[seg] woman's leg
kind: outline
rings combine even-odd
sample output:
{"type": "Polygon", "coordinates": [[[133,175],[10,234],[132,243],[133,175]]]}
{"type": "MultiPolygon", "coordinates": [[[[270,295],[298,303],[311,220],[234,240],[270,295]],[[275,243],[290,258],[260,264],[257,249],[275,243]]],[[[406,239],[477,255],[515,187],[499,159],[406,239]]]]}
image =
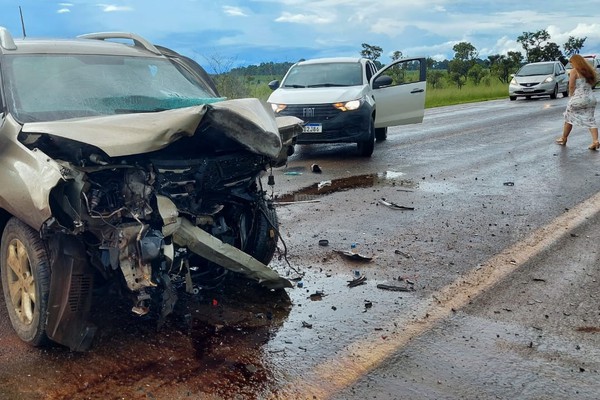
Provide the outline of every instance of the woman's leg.
{"type": "Polygon", "coordinates": [[[562,145],[566,145],[568,137],[571,131],[573,126],[569,123],[565,121],[563,126],[563,130],[562,137],[561,137],[556,140],[557,143],[562,145]]]}

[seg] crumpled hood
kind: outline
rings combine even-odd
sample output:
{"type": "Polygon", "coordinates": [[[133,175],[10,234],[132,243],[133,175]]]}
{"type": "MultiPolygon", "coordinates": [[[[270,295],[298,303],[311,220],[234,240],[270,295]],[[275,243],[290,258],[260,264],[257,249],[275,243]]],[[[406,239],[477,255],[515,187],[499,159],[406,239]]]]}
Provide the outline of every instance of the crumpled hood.
{"type": "Polygon", "coordinates": [[[268,103],[287,104],[318,104],[344,102],[359,99],[363,97],[367,92],[368,88],[367,84],[360,86],[338,87],[300,88],[280,88],[275,90],[268,99],[268,103]]]}
{"type": "Polygon", "coordinates": [[[46,134],[81,142],[100,148],[110,157],[115,157],[152,152],[163,148],[182,137],[193,136],[200,122],[205,118],[209,118],[212,127],[223,130],[224,134],[240,143],[251,150],[270,157],[277,157],[282,146],[277,124],[272,112],[258,99],[248,98],[226,101],[205,105],[189,107],[152,113],[141,113],[81,118],[56,121],[27,123],[23,125],[22,132],[46,134]]]}

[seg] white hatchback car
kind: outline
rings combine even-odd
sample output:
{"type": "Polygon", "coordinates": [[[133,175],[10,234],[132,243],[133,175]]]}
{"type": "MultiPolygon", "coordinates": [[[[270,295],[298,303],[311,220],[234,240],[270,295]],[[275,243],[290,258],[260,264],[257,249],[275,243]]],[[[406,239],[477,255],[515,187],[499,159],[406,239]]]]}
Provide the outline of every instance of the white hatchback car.
{"type": "Polygon", "coordinates": [[[569,96],[568,87],[568,76],[563,65],[560,61],[550,61],[548,62],[538,62],[526,64],[519,69],[510,82],[509,87],[509,99],[512,101],[517,99],[517,97],[525,97],[527,100],[533,96],[550,96],[551,99],[556,99],[559,92],[565,97],[569,96]]]}
{"type": "Polygon", "coordinates": [[[426,58],[409,58],[395,61],[379,70],[372,60],[354,57],[314,59],[298,62],[289,69],[282,81],[273,81],[268,84],[274,91],[267,100],[278,116],[288,115],[297,117],[305,121],[304,130],[297,138],[297,144],[322,143],[357,143],[359,154],[368,158],[373,153],[375,139],[381,141],[386,139],[387,127],[406,124],[419,123],[423,121],[426,87],[426,58]]]}

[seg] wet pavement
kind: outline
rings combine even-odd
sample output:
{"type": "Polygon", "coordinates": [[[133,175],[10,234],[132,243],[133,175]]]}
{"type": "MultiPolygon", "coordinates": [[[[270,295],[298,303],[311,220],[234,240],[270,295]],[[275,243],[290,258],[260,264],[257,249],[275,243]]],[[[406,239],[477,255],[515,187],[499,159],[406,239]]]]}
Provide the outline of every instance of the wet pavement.
{"type": "Polygon", "coordinates": [[[502,101],[430,110],[423,125],[390,129],[387,142],[377,143],[372,159],[357,158],[355,146],[302,146],[286,167],[275,170],[277,206],[283,242],[272,266],[297,285],[283,294],[262,290],[244,281],[233,280],[224,290],[204,292],[200,298],[191,301],[157,333],[155,322],[130,315],[124,302],[108,302],[107,291],[97,290],[95,321],[100,328],[90,353],[76,354],[57,346],[39,350],[22,344],[11,331],[2,299],[0,303],[0,399],[340,399],[591,398],[598,377],[599,323],[595,237],[592,225],[573,236],[560,225],[553,227],[566,237],[531,260],[516,260],[520,267],[485,291],[457,290],[475,296],[454,307],[440,300],[444,289],[464,280],[475,271],[485,271],[490,259],[527,238],[600,191],[600,155],[586,149],[589,139],[585,131],[574,131],[566,149],[553,144],[566,99],[514,102],[502,101]],[[354,259],[345,252],[355,252],[371,260],[354,259]],[[318,164],[322,173],[311,172],[311,164],[318,164]],[[352,287],[348,283],[363,278],[363,283],[352,287]],[[397,210],[383,202],[408,207],[397,210]],[[561,386],[553,393],[543,388],[561,386]]]}

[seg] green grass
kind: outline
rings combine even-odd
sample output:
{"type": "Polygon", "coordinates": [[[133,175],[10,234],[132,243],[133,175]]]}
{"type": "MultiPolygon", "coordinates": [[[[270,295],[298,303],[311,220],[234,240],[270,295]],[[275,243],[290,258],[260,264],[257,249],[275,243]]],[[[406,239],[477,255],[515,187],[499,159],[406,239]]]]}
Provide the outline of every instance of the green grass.
{"type": "Polygon", "coordinates": [[[498,81],[487,85],[482,83],[476,86],[472,84],[465,85],[460,90],[456,86],[437,89],[427,88],[425,107],[428,108],[451,105],[475,102],[498,99],[508,98],[508,84],[498,81]]]}

